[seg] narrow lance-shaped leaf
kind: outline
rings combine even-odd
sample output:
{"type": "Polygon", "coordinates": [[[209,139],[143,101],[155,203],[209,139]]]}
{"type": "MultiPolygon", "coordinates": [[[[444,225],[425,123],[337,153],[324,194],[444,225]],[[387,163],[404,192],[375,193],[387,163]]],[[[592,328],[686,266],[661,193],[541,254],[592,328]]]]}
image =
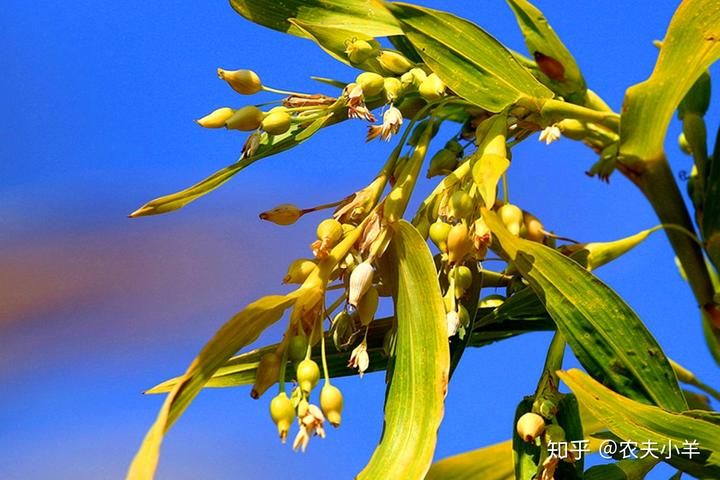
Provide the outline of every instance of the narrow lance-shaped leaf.
{"type": "Polygon", "coordinates": [[[630,165],[637,162],[663,158],[663,144],[667,128],[675,110],[698,77],[706,71],[720,56],[720,33],[717,27],[720,23],[720,3],[713,0],[684,0],[679,6],[672,19],[664,39],[654,71],[647,80],[628,89],[624,101],[621,127],[620,160],[630,165]]]}
{"type": "Polygon", "coordinates": [[[509,233],[495,213],[485,210],[484,217],[494,236],[496,244],[521,273],[541,300],[580,362],[591,375],[618,392],[640,401],[659,405],[669,410],[680,411],[688,408],[668,360],[657,342],[638,317],[615,292],[574,261],[554,250],[538,243],[520,239],[509,233]]]}
{"type": "Polygon", "coordinates": [[[396,225],[392,241],[383,259],[398,267],[391,270],[394,279],[389,283],[397,288],[394,293],[397,322],[397,338],[393,372],[389,382],[385,405],[385,424],[381,440],[368,464],[358,476],[359,479],[400,478],[410,480],[423,478],[430,467],[437,438],[437,431],[443,416],[449,369],[449,355],[444,307],[432,256],[422,236],[407,222],[400,220],[396,225]]]}
{"type": "Polygon", "coordinates": [[[286,0],[278,1],[256,0],[230,0],[231,5],[235,11],[252,22],[277,30],[300,36],[304,36],[302,32],[292,26],[288,19],[293,18],[330,27],[336,27],[373,36],[386,36],[403,34],[396,21],[381,0],[286,0]]]}
{"type": "Polygon", "coordinates": [[[492,36],[471,22],[448,13],[404,3],[391,3],[388,7],[400,21],[404,32],[427,65],[437,74],[450,89],[461,97],[491,112],[499,112],[523,97],[550,98],[554,95],[514,58],[513,54],[492,36]]]}
{"type": "Polygon", "coordinates": [[[514,12],[523,33],[527,47],[533,57],[545,83],[555,92],[573,103],[584,104],[586,99],[586,83],[575,60],[549,24],[542,12],[526,0],[507,0],[514,12]]]}
{"type": "Polygon", "coordinates": [[[670,463],[688,469],[690,474],[703,478],[718,478],[720,474],[720,426],[711,422],[685,414],[670,412],[660,408],[640,403],[613,392],[596,381],[580,370],[572,369],[565,372],[557,372],[561,379],[575,394],[583,406],[592,412],[594,416],[603,420],[609,430],[623,440],[635,442],[639,445],[651,443],[659,448],[666,447],[664,458],[670,463]],[[683,455],[674,448],[683,449],[687,442],[697,441],[697,449],[694,455],[683,455]],[[667,449],[673,449],[670,454],[667,449]]]}
{"type": "Polygon", "coordinates": [[[490,480],[511,480],[515,479],[512,458],[512,442],[511,440],[443,459],[433,464],[425,478],[427,480],[473,480],[477,479],[490,480]]]}
{"type": "Polygon", "coordinates": [[[148,480],[153,478],[158,464],[161,443],[166,433],[216,371],[232,355],[242,348],[256,340],[261,332],[281,317],[284,311],[294,303],[296,296],[267,296],[249,305],[223,325],[192,362],[185,373],[167,396],[155,422],[148,432],[131,465],[127,476],[128,480],[148,480]]]}

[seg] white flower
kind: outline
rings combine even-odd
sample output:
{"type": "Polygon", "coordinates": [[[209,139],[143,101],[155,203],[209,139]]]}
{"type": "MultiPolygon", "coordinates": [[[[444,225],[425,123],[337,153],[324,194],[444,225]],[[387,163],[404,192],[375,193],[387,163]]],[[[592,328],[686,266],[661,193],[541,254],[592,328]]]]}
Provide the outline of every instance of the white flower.
{"type": "Polygon", "coordinates": [[[370,126],[366,140],[370,141],[379,136],[385,141],[389,141],[393,134],[397,134],[403,122],[402,114],[395,106],[391,106],[383,115],[383,122],[380,126],[374,125],[370,126]]]}
{"type": "Polygon", "coordinates": [[[369,356],[367,352],[367,345],[365,341],[364,341],[356,347],[351,353],[351,357],[348,366],[351,368],[357,368],[361,377],[366,370],[369,366],[369,356]]]}
{"type": "Polygon", "coordinates": [[[447,325],[448,331],[448,337],[451,337],[456,334],[460,325],[460,321],[458,313],[455,311],[451,311],[446,314],[447,325]]]}
{"type": "Polygon", "coordinates": [[[316,435],[322,438],[325,438],[324,422],[325,418],[320,408],[310,403],[307,407],[307,411],[303,417],[298,419],[300,427],[293,443],[293,450],[300,448],[303,453],[305,452],[311,436],[316,435]]]}
{"type": "Polygon", "coordinates": [[[541,132],[539,137],[539,141],[545,141],[547,146],[548,145],[555,141],[560,139],[561,135],[561,132],[559,128],[556,124],[547,127],[541,132]]]}

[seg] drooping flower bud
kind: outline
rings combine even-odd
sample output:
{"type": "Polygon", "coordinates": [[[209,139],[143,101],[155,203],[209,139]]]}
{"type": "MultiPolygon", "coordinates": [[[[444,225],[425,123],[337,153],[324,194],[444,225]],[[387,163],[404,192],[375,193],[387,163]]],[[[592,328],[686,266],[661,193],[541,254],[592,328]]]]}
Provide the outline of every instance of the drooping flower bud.
{"type": "Polygon", "coordinates": [[[374,97],[383,91],[384,85],[384,80],[382,76],[373,72],[363,72],[357,76],[356,83],[361,86],[363,94],[367,97],[374,97]]]}
{"type": "Polygon", "coordinates": [[[530,412],[529,412],[522,415],[518,420],[516,428],[518,434],[525,442],[531,442],[545,431],[545,421],[540,415],[530,412]]]}
{"type": "Polygon", "coordinates": [[[426,80],[427,76],[426,72],[422,68],[416,67],[405,73],[400,78],[401,82],[406,89],[412,87],[417,88],[426,80]]]}
{"type": "Polygon", "coordinates": [[[243,131],[251,131],[259,128],[264,117],[264,113],[256,107],[251,105],[249,105],[236,110],[233,114],[225,123],[226,128],[243,131]]]}
{"type": "Polygon", "coordinates": [[[442,253],[447,253],[447,242],[449,233],[452,228],[453,227],[449,224],[439,220],[432,224],[429,229],[429,236],[433,242],[442,253]]]}
{"type": "Polygon", "coordinates": [[[302,284],[316,267],[317,265],[314,260],[301,258],[295,260],[289,265],[286,276],[282,279],[284,284],[302,284]]]}
{"type": "Polygon", "coordinates": [[[463,289],[467,289],[471,286],[472,282],[472,273],[470,269],[466,266],[462,265],[457,265],[450,270],[449,276],[454,282],[455,286],[463,289]]]}
{"type": "Polygon", "coordinates": [[[296,206],[291,204],[282,204],[272,209],[259,214],[259,218],[263,220],[269,221],[278,225],[290,225],[296,222],[303,214],[302,210],[296,206]]]}
{"type": "Polygon", "coordinates": [[[362,341],[351,353],[350,360],[348,366],[351,368],[357,368],[361,378],[369,366],[369,356],[367,352],[367,345],[365,341],[362,341]]]}
{"type": "Polygon", "coordinates": [[[512,204],[505,204],[498,209],[498,213],[502,222],[511,234],[515,236],[519,236],[523,220],[523,214],[521,209],[512,204]]]}
{"type": "Polygon", "coordinates": [[[427,178],[431,178],[438,175],[447,175],[457,168],[458,162],[457,154],[446,148],[443,148],[436,153],[431,159],[427,174],[427,178]]]}
{"type": "Polygon", "coordinates": [[[403,55],[397,52],[389,50],[384,50],[377,59],[383,68],[396,75],[401,75],[413,68],[413,63],[403,55]]]}
{"type": "Polygon", "coordinates": [[[270,404],[270,412],[272,420],[276,424],[282,443],[285,443],[290,427],[295,417],[295,410],[290,399],[287,396],[285,392],[282,392],[275,397],[274,397],[270,404]]]}
{"type": "Polygon", "coordinates": [[[251,396],[253,399],[257,399],[271,386],[277,382],[282,361],[279,355],[273,351],[262,356],[256,371],[256,378],[251,392],[251,396]]]}
{"type": "Polygon", "coordinates": [[[434,73],[432,73],[422,82],[418,88],[420,95],[428,101],[433,101],[442,98],[445,92],[446,86],[444,82],[434,73]]]}
{"type": "Polygon", "coordinates": [[[561,443],[566,441],[566,434],[564,429],[559,425],[555,424],[551,424],[545,426],[545,436],[548,442],[561,443]]]}
{"type": "Polygon", "coordinates": [[[291,361],[295,362],[299,362],[305,359],[307,353],[308,345],[308,338],[304,335],[294,335],[290,340],[288,344],[288,357],[291,361]]]}
{"type": "Polygon", "coordinates": [[[462,222],[453,226],[448,233],[447,246],[449,263],[453,264],[461,262],[473,249],[473,242],[469,235],[467,226],[462,222]]]}
{"type": "Polygon", "coordinates": [[[347,42],[345,52],[352,64],[359,64],[364,62],[370,58],[376,50],[370,42],[363,40],[354,39],[347,42]]]}
{"type": "Polygon", "coordinates": [[[373,319],[377,310],[379,302],[379,295],[378,291],[375,287],[371,286],[363,296],[362,296],[357,305],[357,313],[362,325],[367,326],[373,319]]]}
{"type": "Polygon", "coordinates": [[[305,394],[309,394],[317,384],[320,378],[320,371],[316,362],[310,359],[304,359],[298,365],[296,371],[297,380],[300,387],[305,394]]]}
{"type": "Polygon", "coordinates": [[[470,324],[470,316],[468,311],[463,305],[459,305],[458,310],[459,326],[458,331],[460,338],[463,339],[467,333],[467,330],[470,324]]]}
{"type": "Polygon", "coordinates": [[[348,304],[356,308],[357,308],[359,301],[371,287],[374,273],[374,270],[370,262],[362,262],[353,270],[350,276],[348,290],[348,304]]]}
{"type": "Polygon", "coordinates": [[[451,210],[451,214],[453,218],[458,219],[468,217],[473,211],[474,206],[472,198],[464,191],[456,191],[451,197],[449,203],[451,210]]]}
{"type": "Polygon", "coordinates": [[[399,79],[394,77],[385,77],[384,80],[384,88],[387,102],[392,103],[398,101],[402,95],[403,91],[403,86],[399,79]]]}
{"type": "Polygon", "coordinates": [[[343,407],[343,397],[341,391],[336,387],[326,382],[321,391],[320,398],[320,405],[324,414],[327,419],[334,427],[338,427],[341,422],[341,415],[343,407]]]}
{"type": "Polygon", "coordinates": [[[268,133],[272,135],[279,135],[288,131],[291,125],[292,117],[285,111],[270,111],[261,122],[261,128],[268,133]]]}
{"type": "Polygon", "coordinates": [[[318,240],[311,245],[314,255],[318,258],[323,258],[327,257],[331,248],[337,244],[343,237],[343,228],[341,223],[337,220],[331,218],[322,221],[318,226],[316,232],[318,240]]]}
{"type": "Polygon", "coordinates": [[[228,71],[221,68],[217,69],[218,77],[224,80],[237,92],[244,95],[251,95],[259,92],[262,88],[261,80],[255,72],[251,70],[244,70],[228,71]]]}
{"type": "Polygon", "coordinates": [[[540,243],[543,243],[546,237],[544,227],[537,217],[526,211],[523,211],[523,225],[521,229],[522,236],[527,239],[533,241],[540,243]]]}
{"type": "Polygon", "coordinates": [[[222,107],[201,118],[195,121],[200,125],[205,128],[220,128],[224,127],[227,120],[234,114],[234,109],[227,107],[222,107]]]}

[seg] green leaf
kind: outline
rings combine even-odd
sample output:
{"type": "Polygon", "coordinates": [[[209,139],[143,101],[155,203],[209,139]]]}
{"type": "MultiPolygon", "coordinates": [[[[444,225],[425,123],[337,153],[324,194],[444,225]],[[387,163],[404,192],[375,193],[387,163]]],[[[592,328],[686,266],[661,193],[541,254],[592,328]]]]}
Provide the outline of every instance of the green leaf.
{"type": "MultiPolygon", "coordinates": [[[[221,186],[246,167],[261,159],[284,151],[294,147],[308,138],[328,122],[334,123],[339,120],[331,119],[332,113],[327,116],[319,118],[309,125],[294,124],[287,133],[273,136],[263,133],[260,141],[260,145],[255,153],[247,158],[243,158],[215,173],[209,177],[190,187],[176,193],[157,198],[145,204],[129,216],[133,218],[143,216],[155,215],[170,212],[181,208],[221,186]]],[[[338,114],[336,118],[342,116],[338,114]]]]}
{"type": "Polygon", "coordinates": [[[598,418],[602,419],[610,431],[625,441],[632,441],[640,445],[644,442],[654,442],[658,447],[672,445],[682,449],[686,441],[697,441],[700,453],[691,459],[674,451],[668,462],[701,478],[717,478],[720,473],[720,426],[702,419],[696,418],[687,414],[670,412],[661,408],[637,402],[611,391],[580,370],[572,369],[565,372],[561,371],[557,373],[578,398],[582,405],[598,418]]]}
{"type": "Polygon", "coordinates": [[[720,128],[716,136],[715,151],[709,162],[704,197],[704,202],[702,212],[702,227],[703,237],[706,243],[706,250],[715,268],[720,270],[720,128]]]}
{"type": "Polygon", "coordinates": [[[603,465],[599,465],[592,467],[585,472],[584,479],[587,480],[643,480],[650,471],[660,461],[650,456],[640,459],[625,459],[614,463],[603,465]]]}
{"type": "Polygon", "coordinates": [[[514,470],[514,475],[517,480],[532,480],[538,474],[538,465],[541,454],[541,447],[533,442],[528,442],[521,438],[517,432],[516,427],[519,419],[525,414],[531,412],[534,400],[533,397],[525,397],[517,406],[512,424],[512,443],[514,470]]]}
{"type": "Polygon", "coordinates": [[[617,294],[589,272],[571,259],[544,245],[515,237],[509,233],[495,213],[484,210],[485,221],[495,237],[495,247],[499,246],[540,298],[580,362],[591,375],[618,392],[636,400],[655,404],[674,411],[685,410],[687,406],[673,371],[661,348],[642,322],[617,294]]]}
{"type": "Polygon", "coordinates": [[[261,332],[281,318],[285,310],[295,302],[296,294],[286,296],[267,296],[249,305],[225,323],[205,346],[167,396],[155,422],[148,432],[130,467],[127,477],[130,480],[147,480],[153,478],[159,458],[161,444],[165,434],[184,411],[206,383],[231,355],[256,340],[261,332]]]}
{"type": "Polygon", "coordinates": [[[469,314],[469,324],[466,328],[466,332],[462,339],[459,334],[454,336],[450,339],[449,349],[450,347],[450,369],[449,374],[451,378],[466,348],[469,344],[471,340],[475,319],[479,317],[478,306],[480,293],[483,286],[482,282],[484,276],[479,270],[477,262],[472,261],[466,265],[472,273],[472,284],[460,302],[469,314]]]}
{"type": "Polygon", "coordinates": [[[573,103],[584,104],[586,100],[586,83],[575,60],[549,24],[542,12],[526,0],[507,0],[516,16],[524,37],[528,50],[534,57],[544,83],[550,87],[554,92],[573,103]]]}
{"type": "Polygon", "coordinates": [[[339,28],[376,37],[403,34],[396,21],[381,0],[287,0],[272,2],[265,0],[230,0],[231,5],[235,11],[250,21],[279,31],[301,36],[302,32],[292,26],[288,19],[293,18],[312,23],[329,27],[339,28]]]}
{"type": "Polygon", "coordinates": [[[431,464],[437,438],[437,431],[443,416],[449,369],[449,354],[444,306],[432,256],[425,241],[415,228],[404,220],[399,220],[393,238],[383,259],[396,266],[391,272],[394,277],[389,283],[397,287],[394,293],[397,322],[397,338],[393,371],[386,394],[384,430],[380,442],[368,464],[359,475],[358,479],[401,478],[410,480],[424,478],[431,464]]]}
{"type": "Polygon", "coordinates": [[[433,463],[425,479],[430,480],[514,480],[514,473],[512,459],[512,444],[509,440],[504,442],[446,458],[437,462],[433,463]]]}
{"type": "Polygon", "coordinates": [[[713,0],[685,0],[680,4],[671,21],[664,39],[654,71],[647,80],[628,89],[625,96],[620,133],[620,160],[629,165],[637,162],[663,158],[663,144],[667,128],[675,110],[695,82],[720,56],[720,32],[717,27],[720,23],[720,3],[713,0]]]}
{"type": "Polygon", "coordinates": [[[514,58],[513,54],[492,36],[473,23],[448,13],[403,3],[391,3],[388,7],[401,23],[403,31],[425,62],[443,81],[450,89],[461,97],[491,112],[499,112],[523,97],[549,98],[554,95],[514,58]]]}

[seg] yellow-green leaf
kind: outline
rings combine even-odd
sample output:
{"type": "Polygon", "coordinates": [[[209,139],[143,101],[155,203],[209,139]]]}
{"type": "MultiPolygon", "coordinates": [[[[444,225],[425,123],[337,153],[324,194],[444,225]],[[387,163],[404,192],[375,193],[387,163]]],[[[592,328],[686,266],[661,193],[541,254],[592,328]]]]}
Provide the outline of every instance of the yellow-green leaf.
{"type": "Polygon", "coordinates": [[[484,219],[494,235],[495,244],[514,265],[538,295],[580,362],[589,373],[616,391],[636,400],[655,404],[674,411],[685,410],[687,406],[670,363],[657,342],[632,309],[611,289],[573,260],[544,245],[515,237],[505,228],[497,215],[485,210],[484,219]]]}
{"type": "Polygon", "coordinates": [[[695,82],[720,56],[720,3],[713,0],[684,0],[679,6],[672,19],[665,36],[654,71],[647,80],[628,89],[624,101],[620,134],[620,159],[623,163],[630,164],[640,161],[654,160],[663,157],[663,144],[667,128],[675,110],[695,82]]]}
{"type": "Polygon", "coordinates": [[[433,464],[425,478],[429,480],[510,480],[514,479],[514,472],[512,454],[512,441],[508,440],[504,442],[446,458],[433,464]]]}
{"type": "Polygon", "coordinates": [[[493,37],[478,26],[469,21],[445,12],[403,3],[391,3],[388,7],[400,22],[404,32],[427,65],[437,74],[450,89],[461,97],[491,112],[498,112],[523,97],[550,98],[554,95],[514,58],[513,54],[493,37]]]}
{"type": "Polygon", "coordinates": [[[444,404],[449,372],[449,354],[444,306],[432,256],[424,239],[411,224],[401,219],[396,225],[392,240],[382,260],[396,267],[388,270],[393,277],[389,283],[395,287],[394,296],[397,321],[397,340],[393,367],[386,395],[384,432],[380,441],[368,464],[358,476],[359,480],[387,478],[410,480],[423,479],[431,464],[437,438],[437,432],[444,413],[444,404]]]}
{"type": "Polygon", "coordinates": [[[534,58],[542,79],[554,92],[573,103],[584,104],[586,99],[586,83],[575,60],[549,24],[542,12],[526,0],[507,0],[515,14],[522,31],[528,50],[534,58]]]}
{"type": "Polygon", "coordinates": [[[330,27],[335,27],[372,36],[386,36],[403,34],[397,22],[380,0],[288,0],[277,1],[256,0],[230,0],[231,5],[235,11],[252,22],[277,30],[300,36],[305,36],[287,20],[293,18],[330,27]]]}
{"type": "Polygon", "coordinates": [[[653,406],[634,401],[608,389],[580,370],[572,369],[565,372],[561,371],[557,373],[578,398],[582,405],[596,417],[601,419],[610,431],[625,441],[632,441],[640,445],[644,442],[655,442],[659,447],[673,445],[681,450],[687,441],[697,441],[698,454],[690,458],[678,454],[673,450],[669,463],[680,466],[684,469],[693,469],[692,474],[701,478],[717,478],[720,473],[720,425],[689,414],[672,412],[653,406]]]}
{"type": "Polygon", "coordinates": [[[267,296],[249,305],[225,323],[204,347],[166,398],[155,422],[148,432],[131,465],[127,476],[128,480],[148,480],[154,477],[160,453],[161,444],[165,434],[184,411],[206,383],[231,355],[256,340],[261,332],[281,317],[286,309],[295,302],[296,295],[286,296],[267,296]]]}

